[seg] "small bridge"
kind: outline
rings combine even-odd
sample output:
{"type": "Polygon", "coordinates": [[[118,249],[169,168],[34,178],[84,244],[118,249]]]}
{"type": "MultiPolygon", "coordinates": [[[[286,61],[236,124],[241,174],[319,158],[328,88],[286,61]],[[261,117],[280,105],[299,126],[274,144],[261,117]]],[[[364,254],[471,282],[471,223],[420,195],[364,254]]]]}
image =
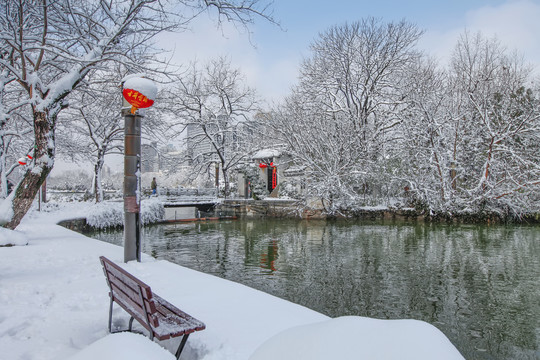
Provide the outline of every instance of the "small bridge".
{"type": "Polygon", "coordinates": [[[184,191],[180,194],[174,194],[168,193],[163,203],[165,210],[164,220],[168,222],[216,219],[224,217],[226,216],[220,212],[216,211],[216,205],[220,202],[215,195],[215,189],[212,194],[205,193],[201,193],[196,189],[182,189],[185,190],[191,190],[189,191],[184,191]]]}

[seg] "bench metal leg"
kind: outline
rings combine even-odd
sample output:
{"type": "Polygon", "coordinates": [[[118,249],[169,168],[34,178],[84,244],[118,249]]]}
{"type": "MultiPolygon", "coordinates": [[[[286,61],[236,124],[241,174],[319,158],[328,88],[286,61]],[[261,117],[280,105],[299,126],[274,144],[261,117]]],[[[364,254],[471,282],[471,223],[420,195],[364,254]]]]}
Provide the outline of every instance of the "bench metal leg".
{"type": "MultiPolygon", "coordinates": [[[[122,330],[120,331],[115,331],[113,332],[112,325],[112,321],[113,305],[114,301],[111,299],[110,303],[109,312],[109,322],[108,327],[109,333],[113,334],[112,333],[123,332],[122,330]]],[[[132,332],[132,325],[135,317],[131,316],[129,321],[128,330],[126,331],[132,332]]]]}
{"type": "Polygon", "coordinates": [[[111,296],[109,311],[109,322],[108,327],[109,333],[112,333],[112,318],[113,304],[113,300],[111,296]]]}
{"type": "Polygon", "coordinates": [[[182,351],[186,343],[189,336],[189,334],[184,334],[186,335],[183,335],[182,339],[178,348],[175,355],[177,360],[179,359],[182,351]]]}

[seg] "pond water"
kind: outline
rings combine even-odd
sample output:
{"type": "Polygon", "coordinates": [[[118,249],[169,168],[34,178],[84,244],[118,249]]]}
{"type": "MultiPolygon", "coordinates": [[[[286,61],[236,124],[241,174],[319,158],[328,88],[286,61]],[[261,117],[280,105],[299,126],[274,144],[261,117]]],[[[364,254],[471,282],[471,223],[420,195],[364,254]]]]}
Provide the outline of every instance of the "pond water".
{"type": "MultiPolygon", "coordinates": [[[[467,359],[540,359],[540,227],[524,226],[429,225],[425,224],[307,221],[265,219],[261,220],[204,222],[152,226],[144,229],[143,252],[200,271],[238,282],[305,306],[330,316],[356,315],[384,319],[412,318],[427,321],[442,330],[467,359]]],[[[122,245],[122,232],[103,232],[91,234],[95,238],[122,245]]]]}

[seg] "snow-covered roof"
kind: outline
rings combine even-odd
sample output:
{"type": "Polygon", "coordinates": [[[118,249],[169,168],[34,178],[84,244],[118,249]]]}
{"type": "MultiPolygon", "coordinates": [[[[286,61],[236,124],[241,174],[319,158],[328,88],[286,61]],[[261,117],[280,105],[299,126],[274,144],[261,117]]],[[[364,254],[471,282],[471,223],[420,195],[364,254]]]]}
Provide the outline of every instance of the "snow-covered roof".
{"type": "Polygon", "coordinates": [[[281,150],[273,149],[262,149],[255,153],[252,158],[255,159],[261,159],[268,158],[277,157],[281,156],[282,153],[281,150]]]}

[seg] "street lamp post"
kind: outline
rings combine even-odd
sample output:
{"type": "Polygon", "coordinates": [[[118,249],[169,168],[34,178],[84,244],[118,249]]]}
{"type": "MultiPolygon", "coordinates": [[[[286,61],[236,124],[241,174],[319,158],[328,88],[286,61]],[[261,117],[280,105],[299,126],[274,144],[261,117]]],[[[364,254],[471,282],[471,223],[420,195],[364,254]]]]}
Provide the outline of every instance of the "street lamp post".
{"type": "Polygon", "coordinates": [[[141,143],[141,115],[125,114],[125,139],[124,170],[124,261],[141,260],[140,225],[140,165],[141,143]]]}
{"type": "Polygon", "coordinates": [[[155,85],[148,79],[132,77],[126,80],[123,85],[123,89],[124,105],[122,109],[122,114],[125,120],[124,125],[125,140],[124,143],[124,261],[126,262],[134,260],[141,261],[141,242],[140,238],[141,226],[140,215],[141,193],[141,120],[143,116],[139,114],[138,109],[152,106],[157,92],[155,85]]]}

